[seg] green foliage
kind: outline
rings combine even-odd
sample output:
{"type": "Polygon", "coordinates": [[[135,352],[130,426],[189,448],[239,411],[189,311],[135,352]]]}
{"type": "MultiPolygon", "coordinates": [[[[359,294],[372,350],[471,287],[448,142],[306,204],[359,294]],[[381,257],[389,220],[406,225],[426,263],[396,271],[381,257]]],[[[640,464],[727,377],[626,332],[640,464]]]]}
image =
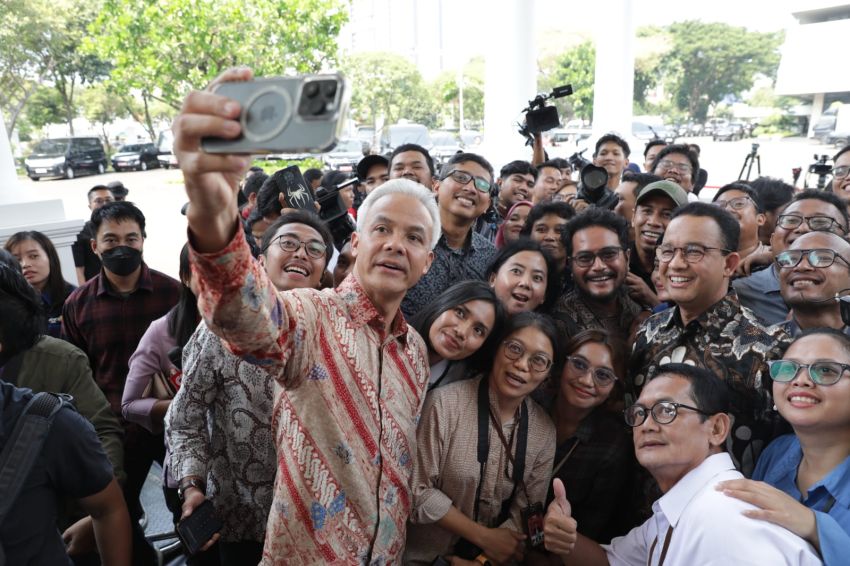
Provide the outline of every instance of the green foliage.
{"type": "Polygon", "coordinates": [[[698,21],[686,21],[672,24],[667,28],[671,41],[671,49],[661,58],[659,71],[666,77],[675,105],[689,115],[700,120],[705,119],[710,106],[715,105],[729,95],[737,95],[752,87],[754,78],[757,72],[774,78],[779,62],[779,47],[783,39],[783,33],[767,33],[751,32],[742,27],[735,27],[719,23],[706,23],[698,21]]]}
{"type": "Polygon", "coordinates": [[[49,124],[62,123],[65,119],[65,112],[64,103],[60,94],[56,89],[46,86],[39,86],[29,99],[25,107],[23,118],[30,127],[36,130],[40,130],[49,124]]]}
{"type": "Polygon", "coordinates": [[[257,76],[315,72],[334,62],[336,54],[336,36],[348,17],[342,0],[215,0],[105,0],[99,15],[89,29],[90,35],[85,42],[85,50],[111,62],[110,84],[119,92],[141,91],[145,103],[157,99],[177,110],[189,90],[203,87],[227,68],[239,65],[250,66],[257,76]]]}
{"type": "Polygon", "coordinates": [[[256,166],[261,167],[266,174],[270,175],[279,170],[293,165],[297,165],[302,173],[307,170],[313,168],[324,170],[324,163],[319,159],[314,157],[310,157],[302,160],[270,160],[256,159],[252,162],[252,166],[256,166]]]}
{"type": "Polygon", "coordinates": [[[342,66],[346,71],[352,86],[351,115],[358,123],[372,125],[381,120],[386,124],[393,124],[402,118],[431,127],[435,126],[438,107],[436,100],[425,84],[415,65],[402,56],[390,53],[378,52],[351,55],[342,66]]]}
{"type": "MultiPolygon", "coordinates": [[[[465,127],[480,127],[484,119],[484,60],[479,58],[464,66],[463,73],[463,103],[465,127]]],[[[456,71],[446,71],[437,77],[432,84],[434,95],[443,115],[442,118],[448,118],[457,125],[459,117],[459,91],[456,71]]]]}
{"type": "Polygon", "coordinates": [[[585,119],[592,119],[593,107],[595,72],[595,48],[593,42],[587,41],[569,50],[556,59],[554,70],[539,83],[543,90],[550,90],[554,87],[565,84],[572,84],[573,94],[558,105],[562,116],[574,116],[585,119]]]}

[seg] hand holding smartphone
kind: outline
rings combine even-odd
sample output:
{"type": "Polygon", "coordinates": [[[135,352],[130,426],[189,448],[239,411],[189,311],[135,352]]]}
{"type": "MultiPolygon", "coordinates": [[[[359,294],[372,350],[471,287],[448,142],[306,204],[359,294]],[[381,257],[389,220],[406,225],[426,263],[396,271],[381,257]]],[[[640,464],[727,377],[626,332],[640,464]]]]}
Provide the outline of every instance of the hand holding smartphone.
{"type": "Polygon", "coordinates": [[[233,139],[207,137],[202,140],[202,149],[208,153],[236,153],[249,154],[310,152],[319,153],[332,149],[337,143],[346,117],[350,95],[348,85],[340,74],[325,74],[290,77],[275,77],[237,82],[222,82],[212,88],[213,93],[239,101],[242,109],[239,119],[242,130],[241,136],[233,139]]]}
{"type": "Polygon", "coordinates": [[[204,500],[204,502],[194,509],[190,515],[181,520],[176,527],[177,534],[190,556],[197,554],[211,538],[223,528],[223,523],[216,515],[215,508],[211,500],[204,500]]]}

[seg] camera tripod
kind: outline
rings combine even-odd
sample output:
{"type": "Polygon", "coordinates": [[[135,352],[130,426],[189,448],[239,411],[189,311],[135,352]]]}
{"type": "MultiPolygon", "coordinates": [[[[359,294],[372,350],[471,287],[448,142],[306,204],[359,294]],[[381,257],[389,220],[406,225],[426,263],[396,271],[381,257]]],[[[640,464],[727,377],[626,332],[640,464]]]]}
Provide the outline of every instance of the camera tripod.
{"type": "Polygon", "coordinates": [[[748,181],[750,178],[754,162],[757,167],[757,171],[759,178],[761,175],[761,169],[760,156],[758,153],[758,148],[757,144],[753,144],[752,151],[746,156],[739,176],[739,180],[744,180],[748,181]],[[746,168],[746,177],[744,177],[744,172],[746,168]]]}

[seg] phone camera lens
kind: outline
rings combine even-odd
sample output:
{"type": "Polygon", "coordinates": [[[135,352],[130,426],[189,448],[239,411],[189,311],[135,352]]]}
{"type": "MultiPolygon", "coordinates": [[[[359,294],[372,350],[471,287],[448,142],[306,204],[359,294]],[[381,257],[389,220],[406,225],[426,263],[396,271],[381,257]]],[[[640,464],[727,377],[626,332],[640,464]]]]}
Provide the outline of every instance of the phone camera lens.
{"type": "Polygon", "coordinates": [[[319,94],[320,87],[318,83],[314,82],[310,82],[304,86],[304,95],[309,98],[313,98],[319,94]]]}
{"type": "Polygon", "coordinates": [[[332,99],[336,94],[337,89],[337,85],[335,81],[327,81],[322,83],[322,91],[325,96],[332,99]]]}
{"type": "Polygon", "coordinates": [[[326,102],[321,99],[313,99],[308,102],[307,108],[307,113],[316,116],[322,114],[325,110],[326,106],[326,102]]]}

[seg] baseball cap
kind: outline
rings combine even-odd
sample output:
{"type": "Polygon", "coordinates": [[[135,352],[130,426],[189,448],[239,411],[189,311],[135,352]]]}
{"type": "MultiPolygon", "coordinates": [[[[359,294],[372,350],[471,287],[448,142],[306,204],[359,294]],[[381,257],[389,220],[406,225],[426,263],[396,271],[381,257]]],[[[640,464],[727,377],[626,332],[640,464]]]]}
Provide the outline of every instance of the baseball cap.
{"type": "Polygon", "coordinates": [[[661,180],[650,183],[641,190],[636,199],[636,205],[650,196],[657,194],[665,196],[673,200],[677,206],[682,206],[688,203],[688,195],[686,191],[677,184],[668,180],[661,180]]]}
{"type": "Polygon", "coordinates": [[[381,155],[368,155],[359,161],[356,167],[357,175],[361,182],[365,181],[369,170],[372,166],[381,164],[389,168],[389,160],[385,157],[381,155]]]}

